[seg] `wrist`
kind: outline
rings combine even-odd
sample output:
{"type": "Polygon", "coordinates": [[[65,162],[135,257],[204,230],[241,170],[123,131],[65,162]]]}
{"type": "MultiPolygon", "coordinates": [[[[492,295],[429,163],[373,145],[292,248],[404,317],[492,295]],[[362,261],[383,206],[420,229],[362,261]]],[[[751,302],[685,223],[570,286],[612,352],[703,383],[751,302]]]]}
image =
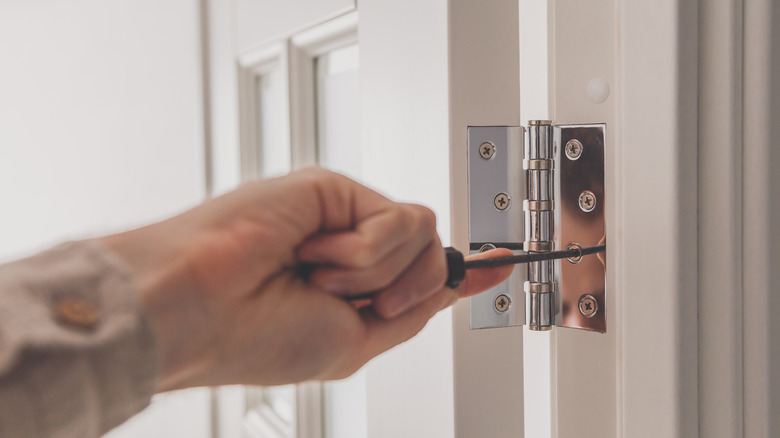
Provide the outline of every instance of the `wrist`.
{"type": "Polygon", "coordinates": [[[139,229],[99,238],[98,242],[117,256],[127,267],[133,276],[140,304],[153,335],[157,349],[158,368],[159,372],[156,387],[156,393],[193,386],[192,375],[196,371],[193,358],[200,351],[192,345],[198,338],[198,319],[203,317],[203,313],[194,308],[194,304],[191,299],[187,300],[187,292],[193,289],[190,279],[188,264],[183,250],[179,248],[172,236],[166,234],[154,225],[139,229]]]}

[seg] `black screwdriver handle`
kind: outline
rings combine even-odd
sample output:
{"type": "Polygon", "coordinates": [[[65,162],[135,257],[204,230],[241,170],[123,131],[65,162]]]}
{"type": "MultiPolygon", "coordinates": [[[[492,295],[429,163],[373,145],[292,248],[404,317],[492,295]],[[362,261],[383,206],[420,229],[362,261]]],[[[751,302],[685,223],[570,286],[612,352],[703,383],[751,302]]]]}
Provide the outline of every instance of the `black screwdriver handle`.
{"type": "Polygon", "coordinates": [[[445,251],[447,270],[448,271],[445,285],[453,289],[458,287],[460,283],[465,277],[466,272],[464,255],[453,247],[445,247],[445,251]]]}

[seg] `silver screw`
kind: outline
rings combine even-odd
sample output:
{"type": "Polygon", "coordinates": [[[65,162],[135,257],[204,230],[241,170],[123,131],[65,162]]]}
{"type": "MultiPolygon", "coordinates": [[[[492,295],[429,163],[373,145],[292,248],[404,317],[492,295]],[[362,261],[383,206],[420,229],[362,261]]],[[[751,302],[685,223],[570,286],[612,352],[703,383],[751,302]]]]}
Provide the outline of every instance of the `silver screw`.
{"type": "Polygon", "coordinates": [[[583,191],[579,197],[579,205],[582,211],[587,213],[593,211],[596,205],[596,196],[590,191],[583,191]]]}
{"type": "Polygon", "coordinates": [[[495,208],[501,211],[505,210],[509,207],[510,203],[510,199],[507,194],[502,192],[496,195],[494,199],[494,204],[495,208]]]}
{"type": "Polygon", "coordinates": [[[496,148],[494,147],[496,146],[489,142],[485,142],[481,144],[479,151],[481,157],[486,160],[491,158],[494,156],[496,148]]]}
{"type": "Polygon", "coordinates": [[[567,259],[570,263],[575,264],[579,263],[582,259],[582,249],[580,245],[576,243],[569,243],[571,244],[567,245],[566,250],[576,249],[580,251],[578,256],[571,257],[567,257],[567,259]]]}
{"type": "Polygon", "coordinates": [[[500,313],[504,313],[510,308],[511,304],[511,300],[508,296],[504,294],[500,294],[495,298],[494,305],[496,310],[500,313]]]}
{"type": "Polygon", "coordinates": [[[488,243],[483,245],[482,245],[479,250],[480,254],[481,253],[494,249],[496,249],[496,246],[492,244],[488,243]]]}
{"type": "Polygon", "coordinates": [[[591,318],[597,313],[598,309],[598,305],[597,301],[595,297],[589,294],[586,294],[581,296],[579,300],[579,310],[582,315],[587,318],[591,318]]]}
{"type": "Polygon", "coordinates": [[[567,142],[565,146],[565,150],[567,157],[571,160],[575,160],[579,159],[583,151],[583,146],[581,142],[576,139],[572,139],[567,142]]]}

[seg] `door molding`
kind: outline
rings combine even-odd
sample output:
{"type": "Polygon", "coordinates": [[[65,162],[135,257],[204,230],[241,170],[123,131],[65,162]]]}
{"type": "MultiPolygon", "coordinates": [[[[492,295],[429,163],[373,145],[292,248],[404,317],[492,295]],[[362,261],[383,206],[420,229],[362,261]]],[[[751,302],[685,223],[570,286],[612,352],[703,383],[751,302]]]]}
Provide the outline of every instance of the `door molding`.
{"type": "MultiPolygon", "coordinates": [[[[468,252],[468,209],[466,171],[467,126],[517,126],[521,124],[520,113],[519,13],[517,0],[492,1],[487,8],[485,3],[471,0],[449,0],[449,117],[452,245],[468,252]]],[[[460,437],[520,437],[524,428],[523,343],[523,330],[519,327],[496,329],[469,330],[469,300],[461,300],[453,309],[453,345],[455,416],[455,436],[460,437]]]]}
{"type": "Polygon", "coordinates": [[[358,12],[354,11],[338,17],[295,35],[290,39],[287,48],[289,93],[290,131],[293,169],[317,163],[316,110],[314,61],[317,57],[348,45],[358,43],[358,12]]]}

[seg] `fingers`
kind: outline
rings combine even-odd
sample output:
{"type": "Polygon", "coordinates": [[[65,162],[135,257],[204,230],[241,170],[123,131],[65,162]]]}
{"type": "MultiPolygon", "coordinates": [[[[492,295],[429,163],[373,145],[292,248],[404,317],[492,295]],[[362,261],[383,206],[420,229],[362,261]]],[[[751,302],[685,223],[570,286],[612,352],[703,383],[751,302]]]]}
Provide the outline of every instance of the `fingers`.
{"type": "Polygon", "coordinates": [[[443,288],[447,275],[447,270],[444,251],[437,237],[420,255],[408,269],[402,274],[388,287],[377,294],[374,299],[374,308],[379,315],[385,318],[393,318],[419,303],[424,301],[436,292],[443,288]]]}
{"type": "Polygon", "coordinates": [[[364,268],[351,268],[327,267],[316,269],[309,278],[311,282],[332,293],[340,295],[349,295],[380,290],[390,285],[400,273],[404,272],[414,260],[416,253],[420,251],[415,244],[415,248],[404,247],[398,248],[391,254],[370,267],[364,268]]]}
{"type": "Polygon", "coordinates": [[[333,293],[346,294],[365,292],[382,289],[394,282],[404,272],[433,244],[439,242],[436,230],[435,216],[431,210],[417,205],[393,203],[387,208],[357,223],[354,230],[318,235],[304,242],[298,249],[298,259],[321,266],[313,272],[310,278],[312,282],[333,293]]]}
{"type": "MultiPolygon", "coordinates": [[[[477,269],[471,269],[466,271],[466,276],[459,286],[456,290],[461,298],[469,297],[475,295],[499,284],[507,279],[511,274],[516,265],[509,265],[491,268],[477,269]]],[[[475,260],[509,256],[514,255],[510,249],[500,248],[468,256],[467,255],[466,260],[475,260]]]]}
{"type": "MultiPolygon", "coordinates": [[[[512,271],[512,265],[493,268],[469,270],[462,284],[456,289],[442,287],[443,278],[439,279],[438,286],[434,292],[419,300],[417,304],[389,319],[387,309],[382,310],[388,303],[382,304],[382,300],[389,300],[391,289],[384,291],[375,298],[374,304],[360,307],[358,311],[364,323],[365,331],[359,353],[352,357],[351,365],[347,367],[349,373],[353,372],[370,359],[399,344],[408,340],[420,332],[435,314],[453,304],[460,298],[473,295],[495,286],[508,278],[512,271]]],[[[468,259],[480,259],[512,255],[512,251],[505,249],[498,249],[468,257],[468,259]]],[[[398,291],[403,290],[403,286],[413,286],[412,271],[405,273],[411,276],[398,280],[398,291]]],[[[440,242],[436,242],[439,247],[438,259],[443,261],[444,257],[440,242]]],[[[425,271],[423,260],[413,266],[420,266],[420,272],[425,271]]],[[[396,288],[395,284],[390,288],[396,288]]]]}
{"type": "Polygon", "coordinates": [[[304,232],[308,234],[324,231],[340,231],[352,229],[366,219],[386,210],[396,204],[384,196],[342,175],[317,167],[312,167],[292,172],[285,180],[288,186],[284,204],[291,208],[290,220],[300,223],[304,232]],[[293,203],[286,202],[291,197],[297,201],[293,203]]]}
{"type": "Polygon", "coordinates": [[[431,317],[441,310],[453,304],[458,298],[457,292],[449,288],[442,288],[413,308],[393,319],[386,319],[376,314],[374,308],[368,307],[360,310],[366,325],[366,341],[363,362],[367,361],[387,350],[409,339],[421,331],[431,317]]]}
{"type": "Polygon", "coordinates": [[[298,255],[301,260],[313,263],[329,263],[344,267],[358,268],[371,266],[395,250],[417,240],[422,240],[424,246],[436,231],[436,221],[434,213],[429,209],[419,205],[396,203],[388,203],[382,209],[356,221],[353,228],[341,230],[337,232],[317,235],[303,243],[298,250],[298,255]]]}

